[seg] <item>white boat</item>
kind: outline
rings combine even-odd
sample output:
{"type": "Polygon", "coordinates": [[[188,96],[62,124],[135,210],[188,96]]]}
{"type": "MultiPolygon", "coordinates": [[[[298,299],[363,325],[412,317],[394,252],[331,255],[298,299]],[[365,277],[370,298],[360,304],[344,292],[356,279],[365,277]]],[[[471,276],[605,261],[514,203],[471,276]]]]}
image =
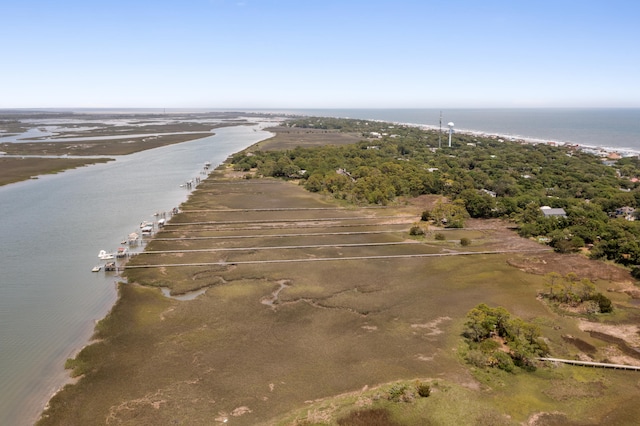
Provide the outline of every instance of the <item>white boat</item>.
{"type": "Polygon", "coordinates": [[[153,222],[145,221],[144,221],[140,223],[140,229],[144,228],[148,226],[153,226],[153,222]]]}
{"type": "Polygon", "coordinates": [[[167,221],[163,218],[162,218],[160,219],[159,219],[157,223],[159,228],[164,227],[164,226],[166,222],[167,221]]]}
{"type": "Polygon", "coordinates": [[[98,257],[99,259],[104,260],[114,259],[115,255],[112,253],[108,253],[104,250],[100,250],[98,257]]]}
{"type": "Polygon", "coordinates": [[[97,265],[92,268],[92,272],[99,272],[102,268],[102,266],[101,265],[97,265]]]}
{"type": "Polygon", "coordinates": [[[119,247],[117,252],[116,255],[117,258],[124,258],[128,256],[128,252],[126,247],[119,247]]]}
{"type": "Polygon", "coordinates": [[[141,227],[141,231],[142,235],[151,235],[153,230],[153,227],[151,226],[146,226],[142,228],[141,227]]]}

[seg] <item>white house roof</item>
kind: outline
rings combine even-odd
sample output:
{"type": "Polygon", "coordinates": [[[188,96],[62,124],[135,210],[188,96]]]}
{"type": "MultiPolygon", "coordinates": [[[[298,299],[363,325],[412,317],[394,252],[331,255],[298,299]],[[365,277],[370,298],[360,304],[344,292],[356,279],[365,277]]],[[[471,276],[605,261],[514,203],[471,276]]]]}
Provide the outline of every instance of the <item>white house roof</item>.
{"type": "Polygon", "coordinates": [[[545,217],[558,217],[558,216],[562,217],[566,217],[566,213],[564,209],[562,208],[551,208],[546,206],[542,208],[541,209],[545,217]]]}

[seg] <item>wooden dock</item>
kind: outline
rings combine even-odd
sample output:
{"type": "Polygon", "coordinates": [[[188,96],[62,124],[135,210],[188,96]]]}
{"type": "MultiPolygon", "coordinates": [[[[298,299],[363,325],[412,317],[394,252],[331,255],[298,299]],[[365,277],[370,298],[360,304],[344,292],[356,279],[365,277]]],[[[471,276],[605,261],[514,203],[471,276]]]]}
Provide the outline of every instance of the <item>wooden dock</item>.
{"type": "Polygon", "coordinates": [[[640,366],[636,366],[620,364],[616,364],[595,362],[575,360],[552,358],[548,358],[538,358],[538,360],[543,361],[547,361],[551,362],[568,364],[572,365],[599,368],[620,369],[627,370],[640,371],[640,366]]]}

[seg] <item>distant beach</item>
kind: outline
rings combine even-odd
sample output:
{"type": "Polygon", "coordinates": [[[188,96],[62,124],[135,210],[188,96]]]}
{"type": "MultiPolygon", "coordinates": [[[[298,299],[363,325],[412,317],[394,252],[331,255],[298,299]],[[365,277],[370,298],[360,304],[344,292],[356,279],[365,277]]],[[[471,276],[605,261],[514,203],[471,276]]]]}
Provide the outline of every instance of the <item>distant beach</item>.
{"type": "Polygon", "coordinates": [[[364,119],[419,126],[436,130],[440,129],[440,114],[442,113],[442,133],[448,131],[447,122],[453,122],[455,132],[486,136],[490,135],[509,140],[521,140],[534,143],[549,143],[578,145],[587,148],[636,154],[640,154],[640,108],[540,108],[514,109],[500,108],[498,109],[304,109],[278,110],[261,110],[277,113],[364,119]]]}

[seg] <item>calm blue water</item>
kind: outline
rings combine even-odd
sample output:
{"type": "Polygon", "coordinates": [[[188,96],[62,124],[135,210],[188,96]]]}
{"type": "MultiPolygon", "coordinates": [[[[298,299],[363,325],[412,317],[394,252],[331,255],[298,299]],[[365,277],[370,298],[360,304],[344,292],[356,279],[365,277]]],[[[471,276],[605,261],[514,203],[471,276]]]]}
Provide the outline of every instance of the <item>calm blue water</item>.
{"type": "Polygon", "coordinates": [[[206,161],[216,166],[230,155],[270,135],[258,125],[215,129],[216,135],[195,141],[168,146],[121,157],[111,163],[95,165],[0,187],[0,235],[3,253],[0,257],[0,425],[27,425],[33,423],[49,398],[66,380],[69,374],[63,370],[65,359],[73,356],[90,338],[96,321],[104,317],[116,301],[115,274],[92,273],[90,268],[102,262],[96,257],[100,249],[113,251],[130,232],[139,231],[139,222],[152,219],[155,212],[168,211],[186,199],[189,192],[179,185],[190,179],[199,176],[206,161]]]}

